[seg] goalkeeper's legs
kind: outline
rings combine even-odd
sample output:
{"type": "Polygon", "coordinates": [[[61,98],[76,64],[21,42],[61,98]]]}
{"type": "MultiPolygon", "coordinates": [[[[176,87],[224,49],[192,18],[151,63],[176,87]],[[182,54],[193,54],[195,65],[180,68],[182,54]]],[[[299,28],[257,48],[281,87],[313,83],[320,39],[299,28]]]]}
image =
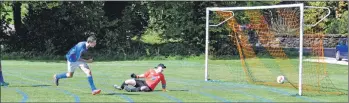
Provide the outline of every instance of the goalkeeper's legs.
{"type": "Polygon", "coordinates": [[[141,80],[129,79],[122,83],[122,85],[120,87],[115,85],[114,84],[114,88],[121,90],[124,89],[129,92],[147,92],[152,91],[148,85],[147,87],[147,83],[146,85],[145,81],[141,80]],[[131,85],[135,88],[129,87],[128,87],[128,85],[131,85]]]}
{"type": "Polygon", "coordinates": [[[152,90],[147,86],[142,86],[140,87],[131,88],[129,87],[125,87],[125,90],[129,92],[149,92],[152,90]]]}
{"type": "Polygon", "coordinates": [[[136,82],[135,79],[129,79],[125,81],[119,86],[115,85],[114,86],[115,89],[123,90],[125,87],[126,86],[127,88],[128,85],[135,86],[136,86],[136,82]]]}
{"type": "Polygon", "coordinates": [[[139,87],[132,88],[128,87],[125,87],[125,90],[128,92],[140,92],[141,90],[141,88],[139,87]]]}
{"type": "Polygon", "coordinates": [[[125,81],[125,84],[133,86],[136,86],[136,80],[134,79],[129,79],[125,81]]]}
{"type": "Polygon", "coordinates": [[[115,90],[116,89],[123,90],[125,86],[127,86],[127,84],[125,82],[125,80],[120,86],[116,85],[114,85],[115,90]]]}

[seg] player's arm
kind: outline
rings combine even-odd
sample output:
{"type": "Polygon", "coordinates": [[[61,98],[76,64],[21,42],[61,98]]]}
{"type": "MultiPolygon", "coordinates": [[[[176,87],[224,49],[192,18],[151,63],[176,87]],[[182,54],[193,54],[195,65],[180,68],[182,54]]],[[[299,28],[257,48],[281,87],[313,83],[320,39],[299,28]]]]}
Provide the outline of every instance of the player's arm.
{"type": "Polygon", "coordinates": [[[131,78],[144,78],[145,77],[144,74],[138,75],[137,75],[133,73],[131,74],[131,78]]]}
{"type": "Polygon", "coordinates": [[[160,80],[162,84],[162,89],[164,92],[167,91],[166,88],[166,81],[164,75],[162,75],[161,77],[160,75],[160,80]]]}
{"type": "Polygon", "coordinates": [[[150,71],[147,71],[147,72],[143,74],[137,75],[133,73],[131,74],[131,78],[143,78],[147,77],[150,73],[150,71]]]}
{"type": "Polygon", "coordinates": [[[87,59],[80,58],[79,61],[88,62],[86,63],[90,63],[94,60],[90,59],[86,60],[87,59]]]}
{"type": "Polygon", "coordinates": [[[83,52],[81,55],[80,59],[79,60],[79,61],[88,62],[86,63],[91,63],[93,59],[90,53],[88,52],[83,52]]]}

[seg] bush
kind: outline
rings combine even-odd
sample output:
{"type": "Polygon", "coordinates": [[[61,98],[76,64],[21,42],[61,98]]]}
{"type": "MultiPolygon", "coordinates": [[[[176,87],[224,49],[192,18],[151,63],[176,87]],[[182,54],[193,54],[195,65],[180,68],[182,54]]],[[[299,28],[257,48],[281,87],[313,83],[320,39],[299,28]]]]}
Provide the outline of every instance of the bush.
{"type": "Polygon", "coordinates": [[[329,25],[325,28],[325,32],[329,34],[347,34],[348,32],[348,21],[349,23],[348,18],[348,11],[345,11],[339,19],[335,18],[329,20],[331,21],[329,25]]]}
{"type": "Polygon", "coordinates": [[[9,52],[11,53],[2,52],[2,55],[1,53],[2,58],[0,59],[7,60],[65,60],[65,56],[53,55],[43,53],[31,52],[9,52]]]}

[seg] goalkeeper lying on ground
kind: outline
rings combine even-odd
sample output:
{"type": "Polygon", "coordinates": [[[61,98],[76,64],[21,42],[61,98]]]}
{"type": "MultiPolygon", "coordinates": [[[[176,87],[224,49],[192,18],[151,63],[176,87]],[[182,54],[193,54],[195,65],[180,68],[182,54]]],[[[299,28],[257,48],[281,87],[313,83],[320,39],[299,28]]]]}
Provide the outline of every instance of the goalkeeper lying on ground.
{"type": "Polygon", "coordinates": [[[122,86],[114,85],[115,90],[116,89],[122,90],[124,89],[129,92],[148,92],[153,91],[159,82],[161,81],[162,85],[162,90],[165,91],[166,91],[166,81],[164,75],[162,74],[163,70],[167,67],[163,64],[159,64],[158,66],[153,69],[150,69],[143,74],[139,75],[134,75],[136,74],[132,73],[131,76],[133,79],[129,79],[125,81],[120,85],[122,86]],[[128,85],[134,86],[136,88],[129,88],[128,85]],[[138,80],[138,78],[145,78],[145,80],[138,80]]]}

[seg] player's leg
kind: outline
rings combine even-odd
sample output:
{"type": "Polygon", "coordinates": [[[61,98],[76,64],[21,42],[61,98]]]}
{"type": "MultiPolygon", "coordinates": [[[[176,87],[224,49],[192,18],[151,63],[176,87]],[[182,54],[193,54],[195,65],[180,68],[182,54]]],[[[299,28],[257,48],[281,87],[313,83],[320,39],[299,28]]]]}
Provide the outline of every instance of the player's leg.
{"type": "Polygon", "coordinates": [[[135,79],[127,79],[129,80],[125,80],[120,86],[114,85],[115,90],[116,89],[122,90],[126,87],[124,86],[130,85],[135,86],[136,84],[136,83],[135,79]]]}
{"type": "Polygon", "coordinates": [[[148,86],[144,80],[140,80],[137,85],[141,86],[140,87],[140,91],[144,92],[148,92],[152,91],[150,87],[148,86]]]}
{"type": "Polygon", "coordinates": [[[148,92],[152,91],[150,87],[149,89],[149,86],[141,86],[140,89],[141,90],[139,91],[148,92]]]}
{"type": "Polygon", "coordinates": [[[3,83],[4,81],[1,69],[0,70],[0,83],[3,83]]]}
{"type": "Polygon", "coordinates": [[[147,87],[149,86],[146,85],[144,80],[133,80],[135,81],[135,85],[133,86],[136,88],[130,88],[126,87],[125,90],[129,92],[139,92],[148,91],[151,89],[147,87]]]}
{"type": "Polygon", "coordinates": [[[57,87],[59,84],[59,79],[68,78],[72,78],[75,70],[78,66],[78,63],[76,62],[71,62],[67,61],[67,70],[68,68],[67,72],[59,74],[55,74],[53,78],[54,78],[54,81],[57,87]]]}
{"type": "Polygon", "coordinates": [[[147,86],[140,86],[142,87],[137,87],[133,88],[125,87],[125,90],[129,92],[151,92],[152,90],[147,86]]]}
{"type": "Polygon", "coordinates": [[[125,90],[128,92],[141,92],[141,87],[136,87],[132,88],[128,87],[125,87],[125,90]]]}
{"type": "Polygon", "coordinates": [[[148,92],[152,91],[152,90],[143,79],[140,84],[141,86],[140,90],[144,92],[148,92]]]}
{"type": "Polygon", "coordinates": [[[1,63],[0,66],[0,86],[8,86],[10,84],[8,83],[7,83],[4,81],[1,68],[1,63]]]}
{"type": "Polygon", "coordinates": [[[98,94],[102,91],[101,90],[96,88],[93,81],[92,74],[91,70],[90,69],[87,64],[83,62],[79,62],[79,66],[87,76],[88,81],[92,91],[93,96],[94,95],[98,94]]]}

